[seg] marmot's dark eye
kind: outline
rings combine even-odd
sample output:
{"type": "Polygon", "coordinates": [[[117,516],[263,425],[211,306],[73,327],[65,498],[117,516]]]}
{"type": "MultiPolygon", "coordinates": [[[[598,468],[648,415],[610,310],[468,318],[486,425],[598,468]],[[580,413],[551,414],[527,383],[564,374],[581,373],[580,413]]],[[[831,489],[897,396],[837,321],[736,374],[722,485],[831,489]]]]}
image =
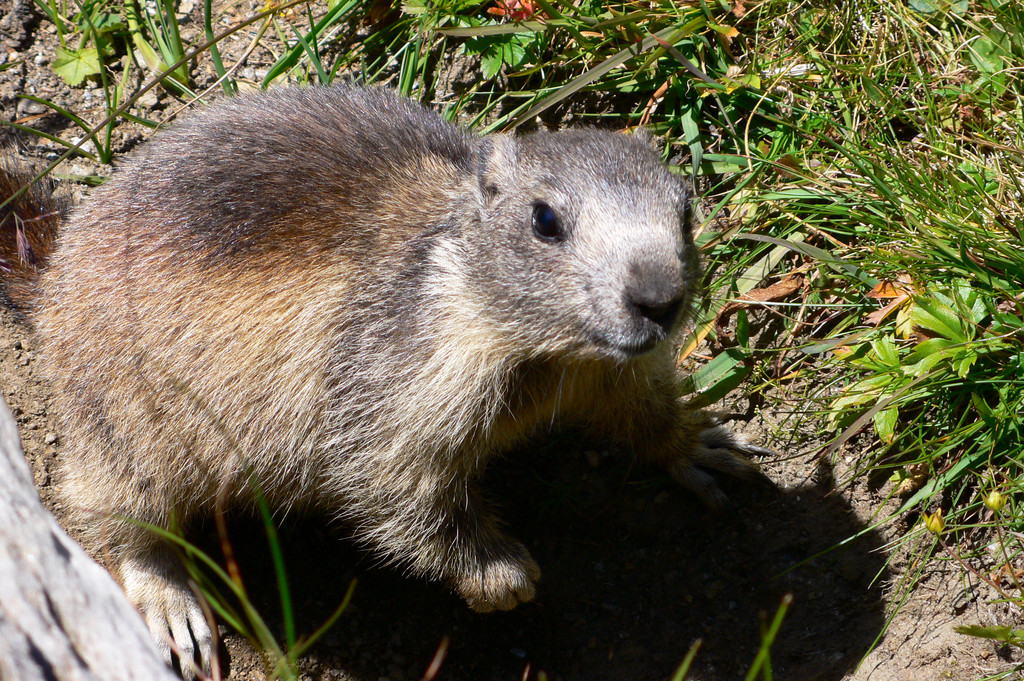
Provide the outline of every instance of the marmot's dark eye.
{"type": "Polygon", "coordinates": [[[532,222],[533,231],[537,237],[545,241],[560,241],[564,236],[560,222],[553,209],[547,204],[543,202],[536,202],[533,207],[532,222]]]}

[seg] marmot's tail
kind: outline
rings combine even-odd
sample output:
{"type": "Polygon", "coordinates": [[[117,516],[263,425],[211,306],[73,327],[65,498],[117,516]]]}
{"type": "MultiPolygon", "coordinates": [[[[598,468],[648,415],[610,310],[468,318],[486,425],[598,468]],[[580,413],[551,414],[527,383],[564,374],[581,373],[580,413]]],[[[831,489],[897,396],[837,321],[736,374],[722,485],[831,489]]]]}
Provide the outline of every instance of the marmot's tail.
{"type": "MultiPolygon", "coordinates": [[[[52,182],[44,180],[33,185],[19,197],[0,209],[0,305],[8,307],[23,315],[32,310],[37,288],[37,274],[45,265],[53,248],[61,222],[70,206],[69,201],[53,194],[52,182]]],[[[33,173],[9,155],[0,154],[0,204],[7,200],[32,180],[33,173]]]]}

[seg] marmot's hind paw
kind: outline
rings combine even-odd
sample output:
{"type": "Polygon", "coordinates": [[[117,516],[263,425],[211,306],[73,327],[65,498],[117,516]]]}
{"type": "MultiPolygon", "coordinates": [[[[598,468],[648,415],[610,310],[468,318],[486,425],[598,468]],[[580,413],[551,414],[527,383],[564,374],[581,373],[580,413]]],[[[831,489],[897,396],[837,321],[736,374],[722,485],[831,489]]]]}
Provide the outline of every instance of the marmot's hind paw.
{"type": "Polygon", "coordinates": [[[698,442],[687,456],[679,458],[669,466],[669,472],[676,481],[699,497],[708,506],[716,510],[724,508],[729,500],[719,487],[715,479],[706,469],[721,472],[734,477],[759,481],[774,488],[774,484],[748,457],[752,455],[765,456],[775,454],[771,450],[751,444],[743,437],[733,433],[719,424],[700,431],[698,442]]]}
{"type": "Polygon", "coordinates": [[[198,600],[179,575],[177,567],[158,552],[155,557],[125,560],[120,567],[125,592],[131,602],[139,609],[164,660],[171,665],[174,658],[179,658],[181,675],[185,681],[196,679],[196,668],[208,673],[212,662],[213,635],[198,600]]]}

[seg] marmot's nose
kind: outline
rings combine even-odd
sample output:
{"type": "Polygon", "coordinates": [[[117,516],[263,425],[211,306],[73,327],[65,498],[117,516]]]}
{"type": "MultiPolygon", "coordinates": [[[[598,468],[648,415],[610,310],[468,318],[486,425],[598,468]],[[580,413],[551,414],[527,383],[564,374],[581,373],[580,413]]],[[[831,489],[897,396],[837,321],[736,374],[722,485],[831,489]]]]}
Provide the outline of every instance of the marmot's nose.
{"type": "Polygon", "coordinates": [[[659,282],[655,282],[649,285],[629,287],[626,292],[626,302],[631,311],[635,314],[654,323],[667,335],[679,318],[684,298],[683,293],[677,286],[664,285],[659,282]]]}
{"type": "Polygon", "coordinates": [[[667,336],[679,318],[685,295],[685,286],[683,281],[682,264],[674,258],[670,261],[644,259],[633,263],[629,270],[623,298],[627,308],[636,317],[650,321],[667,336]]]}

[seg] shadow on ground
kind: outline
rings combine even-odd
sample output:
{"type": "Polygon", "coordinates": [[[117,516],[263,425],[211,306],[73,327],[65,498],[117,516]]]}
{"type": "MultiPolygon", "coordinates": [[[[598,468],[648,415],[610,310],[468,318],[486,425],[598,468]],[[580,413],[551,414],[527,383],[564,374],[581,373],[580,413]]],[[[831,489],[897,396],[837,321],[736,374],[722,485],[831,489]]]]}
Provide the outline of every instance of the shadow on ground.
{"type": "MultiPolygon", "coordinates": [[[[324,530],[322,521],[308,520],[282,528],[298,626],[311,632],[340,601],[352,576],[360,580],[350,609],[302,663],[312,678],[419,680],[445,637],[451,644],[438,679],[478,681],[536,678],[540,670],[550,679],[639,681],[669,679],[696,638],[704,639],[690,679],[743,679],[757,652],[761,623],[773,615],[786,592],[795,598],[771,653],[774,676],[790,681],[842,679],[868,650],[884,625],[880,587],[885,577],[879,538],[872,533],[822,556],[811,558],[863,529],[837,494],[830,497],[828,471],[818,470],[817,482],[778,492],[736,483],[724,487],[735,503],[731,515],[714,515],[658,472],[631,468],[628,461],[591,452],[576,452],[563,442],[494,465],[487,486],[504,508],[512,532],[528,545],[545,572],[536,601],[509,613],[475,615],[442,587],[373,565],[375,561],[324,530]]],[[[232,538],[264,613],[279,613],[272,573],[251,567],[269,563],[260,528],[250,523],[238,523],[232,538]]],[[[232,677],[247,678],[244,646],[230,640],[232,677]]]]}

